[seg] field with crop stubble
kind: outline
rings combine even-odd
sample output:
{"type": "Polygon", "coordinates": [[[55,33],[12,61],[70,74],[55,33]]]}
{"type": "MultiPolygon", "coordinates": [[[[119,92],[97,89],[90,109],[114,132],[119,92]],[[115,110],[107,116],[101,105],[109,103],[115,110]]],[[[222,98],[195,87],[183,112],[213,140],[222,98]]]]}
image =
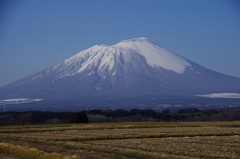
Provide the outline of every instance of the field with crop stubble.
{"type": "Polygon", "coordinates": [[[140,159],[149,158],[161,158],[165,159],[176,158],[194,159],[199,158],[226,158],[236,159],[240,158],[240,121],[233,121],[229,122],[142,122],[112,123],[90,124],[72,124],[50,125],[37,125],[15,126],[10,126],[0,127],[0,155],[17,158],[39,158],[43,159],[78,158],[94,158],[98,159],[103,158],[136,158],[140,159]]]}

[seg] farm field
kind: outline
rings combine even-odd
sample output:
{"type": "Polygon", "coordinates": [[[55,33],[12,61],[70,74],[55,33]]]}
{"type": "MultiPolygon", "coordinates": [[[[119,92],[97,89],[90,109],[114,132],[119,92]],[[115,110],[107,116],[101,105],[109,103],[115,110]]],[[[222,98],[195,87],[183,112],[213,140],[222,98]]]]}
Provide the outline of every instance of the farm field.
{"type": "Polygon", "coordinates": [[[8,126],[0,127],[0,157],[8,159],[26,158],[27,159],[35,158],[46,159],[59,159],[64,158],[73,159],[81,158],[86,159],[90,158],[95,159],[99,159],[110,158],[114,159],[131,158],[143,159],[147,158],[160,159],[180,158],[189,159],[212,158],[221,159],[236,159],[240,158],[240,121],[230,121],[228,122],[138,122],[134,123],[130,122],[122,123],[81,124],[37,125],[13,126],[8,126]]]}

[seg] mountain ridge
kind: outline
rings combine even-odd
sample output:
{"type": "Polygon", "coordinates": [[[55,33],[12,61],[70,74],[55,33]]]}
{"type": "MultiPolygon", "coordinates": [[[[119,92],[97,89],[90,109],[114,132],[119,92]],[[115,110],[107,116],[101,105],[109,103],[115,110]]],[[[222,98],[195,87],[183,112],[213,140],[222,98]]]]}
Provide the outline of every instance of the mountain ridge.
{"type": "Polygon", "coordinates": [[[70,102],[75,101],[80,104],[87,103],[110,103],[114,104],[114,100],[129,100],[134,99],[135,102],[140,104],[144,103],[143,98],[150,102],[154,97],[154,100],[161,102],[162,99],[187,98],[203,98],[197,95],[216,93],[240,93],[240,79],[215,72],[207,69],[193,62],[175,54],[152,42],[149,39],[141,37],[128,40],[124,40],[112,46],[102,45],[96,45],[80,52],[58,64],[38,72],[28,77],[16,81],[0,88],[0,99],[13,98],[30,98],[43,99],[44,102],[50,101],[53,103],[70,102]]]}

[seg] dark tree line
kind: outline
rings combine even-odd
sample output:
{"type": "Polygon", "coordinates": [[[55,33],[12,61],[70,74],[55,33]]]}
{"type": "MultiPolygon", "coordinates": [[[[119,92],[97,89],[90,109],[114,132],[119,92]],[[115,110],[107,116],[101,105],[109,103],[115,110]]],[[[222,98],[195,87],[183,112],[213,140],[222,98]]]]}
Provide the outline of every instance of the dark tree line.
{"type": "MultiPolygon", "coordinates": [[[[122,118],[122,120],[131,121],[131,119],[135,121],[134,118],[134,117],[139,118],[143,117],[146,121],[147,119],[148,118],[155,119],[163,121],[178,120],[180,120],[186,118],[182,115],[171,114],[169,110],[165,110],[162,112],[158,112],[153,110],[149,110],[133,109],[129,111],[123,110],[124,109],[121,109],[113,111],[111,110],[92,110],[86,113],[89,115],[99,115],[104,116],[109,119],[112,119],[112,121],[119,121],[113,119],[118,119],[122,118]]],[[[140,121],[142,121],[141,119],[140,121]]]]}
{"type": "Polygon", "coordinates": [[[37,111],[19,112],[0,112],[0,125],[15,125],[38,124],[50,124],[73,123],[86,123],[91,122],[95,123],[106,122],[146,122],[153,121],[155,122],[162,121],[166,122],[171,121],[229,121],[240,120],[240,108],[228,109],[210,109],[202,110],[195,108],[190,108],[186,109],[181,109],[174,112],[170,112],[169,110],[165,110],[161,112],[150,110],[133,109],[129,111],[121,109],[115,110],[96,110],[77,112],[41,112],[37,111]]]}
{"type": "Polygon", "coordinates": [[[43,112],[35,111],[21,112],[17,112],[14,111],[10,112],[0,112],[0,125],[17,125],[36,124],[51,124],[70,123],[88,123],[88,118],[85,112],[43,112]]]}
{"type": "Polygon", "coordinates": [[[175,112],[170,112],[169,110],[165,110],[161,112],[159,112],[152,110],[147,110],[133,109],[129,111],[123,110],[121,109],[113,111],[114,110],[93,110],[86,112],[88,115],[90,123],[91,122],[128,122],[135,121],[133,122],[140,121],[193,121],[229,121],[240,120],[240,108],[230,109],[210,109],[202,110],[195,108],[188,108],[186,109],[181,109],[175,112]]]}

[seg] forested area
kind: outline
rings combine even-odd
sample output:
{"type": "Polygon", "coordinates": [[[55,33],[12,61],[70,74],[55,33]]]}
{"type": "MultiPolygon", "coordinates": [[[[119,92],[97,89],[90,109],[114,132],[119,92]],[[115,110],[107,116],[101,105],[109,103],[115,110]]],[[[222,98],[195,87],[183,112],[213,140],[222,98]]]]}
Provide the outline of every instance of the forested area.
{"type": "Polygon", "coordinates": [[[166,121],[164,122],[171,121],[229,121],[240,120],[240,108],[224,109],[210,109],[202,110],[195,108],[189,108],[185,109],[181,109],[175,112],[170,112],[169,110],[165,110],[161,112],[150,110],[132,109],[129,111],[121,109],[115,110],[96,110],[76,112],[52,112],[44,111],[46,112],[37,111],[17,112],[13,111],[9,112],[0,112],[0,125],[20,125],[43,124],[52,124],[75,123],[88,123],[117,122],[151,122],[166,121]]]}
{"type": "Polygon", "coordinates": [[[133,109],[129,111],[123,110],[121,109],[113,111],[114,110],[93,110],[86,112],[88,115],[89,122],[151,122],[166,121],[164,122],[171,121],[231,121],[240,120],[240,108],[218,109],[208,109],[202,110],[195,108],[185,108],[187,109],[182,109],[178,110],[175,112],[171,112],[168,110],[164,110],[161,112],[150,110],[133,109]]]}
{"type": "Polygon", "coordinates": [[[1,112],[0,115],[0,125],[22,125],[41,124],[53,124],[72,123],[88,123],[88,118],[85,112],[84,111],[80,112],[46,112],[34,111],[20,112],[16,112],[12,111],[10,112],[1,112]]]}

